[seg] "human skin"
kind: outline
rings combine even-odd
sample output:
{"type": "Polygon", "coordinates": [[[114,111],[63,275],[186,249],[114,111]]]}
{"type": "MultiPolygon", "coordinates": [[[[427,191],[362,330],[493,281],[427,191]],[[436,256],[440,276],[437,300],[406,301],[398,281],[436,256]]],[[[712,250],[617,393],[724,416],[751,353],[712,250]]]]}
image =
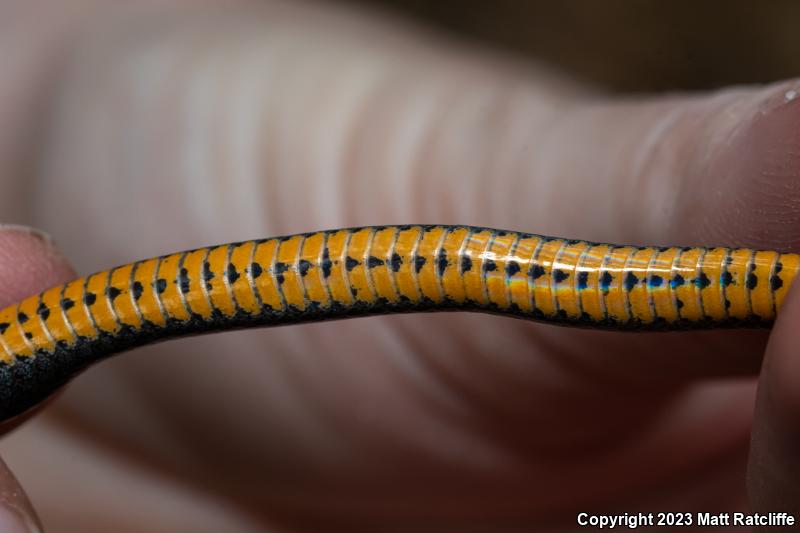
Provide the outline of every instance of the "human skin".
{"type": "MultiPolygon", "coordinates": [[[[403,223],[471,224],[625,244],[742,246],[790,251],[800,250],[800,102],[798,81],[709,93],[614,99],[533,65],[478,50],[395,20],[329,6],[271,3],[233,7],[154,1],[133,10],[110,2],[87,2],[10,5],[20,14],[3,53],[24,55],[1,80],[0,114],[20,135],[0,136],[3,184],[2,213],[48,231],[80,273],[176,250],[223,242],[344,226],[403,223]],[[38,16],[62,8],[61,18],[38,16]]],[[[794,355],[800,320],[800,295],[792,291],[773,330],[642,334],[570,329],[474,313],[382,317],[205,336],[137,350],[93,367],[0,443],[0,452],[25,488],[47,531],[375,531],[463,531],[574,530],[576,513],[773,510],[799,514],[800,362],[794,355]]],[[[0,256],[0,296],[5,304],[69,277],[69,269],[46,242],[21,232],[30,249],[0,256]],[[16,264],[19,257],[46,265],[32,277],[16,264]]],[[[18,504],[10,516],[32,516],[28,505],[18,504]]],[[[18,493],[13,477],[0,471],[0,480],[18,493]]]]}

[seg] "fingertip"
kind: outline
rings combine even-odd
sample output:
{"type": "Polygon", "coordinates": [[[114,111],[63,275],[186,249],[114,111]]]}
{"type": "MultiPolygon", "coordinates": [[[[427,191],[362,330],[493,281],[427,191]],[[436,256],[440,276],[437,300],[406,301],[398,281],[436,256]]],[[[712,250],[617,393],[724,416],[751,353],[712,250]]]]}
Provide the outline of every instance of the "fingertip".
{"type": "Polygon", "coordinates": [[[800,342],[800,284],[793,287],[787,296],[769,340],[759,383],[748,468],[748,488],[753,509],[760,512],[790,512],[797,516],[800,512],[800,486],[796,483],[800,476],[800,456],[796,453],[800,446],[800,359],[797,348],[800,342]]]}
{"type": "Polygon", "coordinates": [[[75,277],[74,271],[66,259],[59,251],[50,237],[41,231],[27,226],[11,225],[0,225],[0,306],[5,306],[39,291],[66,281],[75,277]]]}
{"type": "Polygon", "coordinates": [[[696,159],[697,164],[684,189],[681,204],[687,207],[682,230],[694,236],[693,241],[703,244],[723,244],[761,249],[796,250],[800,245],[795,222],[800,201],[800,190],[797,186],[800,173],[800,80],[792,80],[768,86],[760,90],[743,92],[718,109],[710,118],[715,125],[706,135],[710,143],[700,146],[696,159]]]}

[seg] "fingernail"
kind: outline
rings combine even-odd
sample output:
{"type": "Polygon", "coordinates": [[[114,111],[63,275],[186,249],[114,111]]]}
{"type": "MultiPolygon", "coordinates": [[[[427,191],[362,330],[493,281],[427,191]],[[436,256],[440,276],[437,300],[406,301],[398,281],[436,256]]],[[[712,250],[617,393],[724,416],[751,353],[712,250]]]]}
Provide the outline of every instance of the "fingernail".
{"type": "Polygon", "coordinates": [[[770,87],[765,90],[764,99],[759,109],[762,114],[784,106],[788,104],[796,105],[796,100],[800,99],[800,81],[793,80],[789,82],[780,82],[770,87]]]}
{"type": "Polygon", "coordinates": [[[7,223],[0,223],[0,232],[5,231],[10,231],[24,233],[38,238],[50,246],[54,246],[54,240],[49,234],[37,228],[19,224],[7,223]]]}
{"type": "Polygon", "coordinates": [[[42,530],[29,499],[20,486],[13,474],[2,460],[0,460],[0,532],[7,533],[40,533],[42,530]]]}
{"type": "Polygon", "coordinates": [[[33,520],[22,515],[14,510],[8,508],[0,507],[0,532],[7,533],[39,533],[42,531],[39,527],[33,520]]]}

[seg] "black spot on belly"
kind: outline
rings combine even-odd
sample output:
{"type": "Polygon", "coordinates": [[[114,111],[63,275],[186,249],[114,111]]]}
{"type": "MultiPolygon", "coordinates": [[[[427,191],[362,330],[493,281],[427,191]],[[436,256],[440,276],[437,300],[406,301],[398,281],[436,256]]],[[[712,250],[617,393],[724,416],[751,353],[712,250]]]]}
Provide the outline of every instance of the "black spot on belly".
{"type": "Polygon", "coordinates": [[[725,307],[726,309],[730,308],[731,304],[730,300],[726,299],[725,302],[725,307]]]}
{"type": "Polygon", "coordinates": [[[351,271],[357,266],[361,264],[359,261],[349,256],[346,258],[345,265],[347,272],[351,271]]]}
{"type": "Polygon", "coordinates": [[[121,290],[116,287],[112,286],[108,286],[106,290],[106,294],[109,299],[113,300],[118,296],[121,294],[121,290]]]}
{"type": "Polygon", "coordinates": [[[496,263],[492,260],[490,259],[486,259],[484,263],[484,270],[488,272],[494,271],[498,268],[497,267],[496,263]]]}
{"type": "Polygon", "coordinates": [[[179,288],[181,292],[185,294],[185,293],[189,292],[190,288],[190,281],[187,268],[181,268],[178,279],[179,283],[179,288]]]}
{"type": "Polygon", "coordinates": [[[600,286],[602,290],[607,291],[609,290],[611,285],[613,281],[613,276],[607,271],[605,271],[600,278],[600,286]]]}
{"type": "Polygon", "coordinates": [[[94,304],[96,301],[96,297],[95,293],[87,292],[84,297],[84,300],[85,304],[90,306],[94,304]]]}
{"type": "Polygon", "coordinates": [[[662,277],[657,275],[654,275],[649,278],[649,286],[652,287],[660,287],[663,285],[663,281],[664,281],[662,277]]]}
{"type": "MultiPolygon", "coordinates": [[[[263,269],[261,265],[257,262],[252,262],[250,266],[250,273],[253,279],[256,279],[262,275],[263,269]]],[[[188,290],[188,276],[186,279],[186,290],[188,290]]],[[[183,281],[180,282],[183,283],[183,281]]]]}
{"type": "Polygon", "coordinates": [[[202,273],[203,279],[204,281],[208,282],[213,279],[215,275],[211,270],[210,264],[207,260],[203,265],[202,273]]]}
{"type": "Polygon", "coordinates": [[[577,273],[578,290],[585,290],[588,286],[588,281],[589,273],[586,271],[581,271],[577,273]]]}
{"type": "Polygon", "coordinates": [[[368,269],[369,268],[373,268],[384,265],[385,264],[384,260],[381,259],[373,256],[369,256],[367,262],[368,269]]]}
{"type": "Polygon", "coordinates": [[[623,285],[626,291],[630,291],[634,288],[639,281],[638,277],[634,273],[630,271],[626,274],[623,285]]]}
{"type": "Polygon", "coordinates": [[[509,277],[513,276],[519,272],[520,268],[519,264],[515,261],[509,261],[506,266],[506,273],[509,277]]]}
{"type": "Polygon", "coordinates": [[[10,325],[9,323],[0,323],[0,334],[4,334],[10,325]]]}
{"type": "Polygon", "coordinates": [[[680,309],[684,307],[684,303],[682,300],[678,299],[676,299],[677,308],[680,309]]]}
{"type": "Polygon", "coordinates": [[[442,276],[448,265],[446,250],[443,247],[439,252],[437,259],[437,271],[439,276],[442,276]]]}
{"type": "Polygon", "coordinates": [[[746,281],[746,285],[747,289],[751,290],[755,289],[758,284],[758,276],[751,272],[747,274],[746,281]]]}
{"type": "Polygon", "coordinates": [[[303,259],[301,259],[298,264],[298,270],[300,274],[302,277],[306,276],[309,270],[313,265],[310,261],[303,259]]]}
{"type": "Polygon", "coordinates": [[[156,283],[155,287],[158,294],[161,294],[166,290],[167,286],[167,280],[162,278],[161,278],[156,281],[156,283]]]}
{"type": "Polygon", "coordinates": [[[569,278],[569,273],[563,271],[563,270],[559,269],[555,269],[553,272],[553,278],[555,282],[556,283],[560,283],[564,281],[569,278]]]}
{"type": "Polygon", "coordinates": [[[276,276],[276,280],[278,284],[282,284],[285,280],[283,274],[289,270],[289,266],[285,263],[281,262],[276,262],[274,271],[276,276]]]}
{"type": "Polygon", "coordinates": [[[462,273],[470,271],[472,267],[472,262],[471,257],[467,255],[463,255],[460,262],[461,270],[462,273]]]}
{"type": "Polygon", "coordinates": [[[138,281],[133,282],[132,291],[135,300],[137,300],[141,297],[143,292],[143,288],[142,284],[138,281]]]}
{"type": "Polygon", "coordinates": [[[772,291],[776,291],[782,287],[783,283],[782,279],[778,276],[777,275],[773,275],[770,279],[770,286],[772,291]]]}
{"type": "Polygon", "coordinates": [[[421,256],[416,256],[415,259],[415,269],[416,273],[419,273],[427,261],[425,257],[421,256]]]}
{"type": "Polygon", "coordinates": [[[33,338],[33,334],[30,332],[25,332],[25,334],[24,334],[26,339],[31,340],[33,338]]]}
{"type": "Polygon", "coordinates": [[[402,258],[398,253],[393,253],[392,258],[391,256],[390,262],[391,268],[393,272],[398,272],[402,264],[403,263],[402,258]]]}
{"type": "Polygon", "coordinates": [[[705,272],[701,272],[699,277],[695,278],[694,282],[696,286],[702,290],[710,285],[710,280],[705,272]]]}
{"type": "Polygon", "coordinates": [[[782,271],[782,267],[783,267],[782,263],[779,260],[775,265],[774,274],[777,274],[782,271]]]}
{"type": "Polygon", "coordinates": [[[60,304],[62,308],[64,311],[68,310],[74,306],[74,301],[68,298],[63,298],[65,299],[62,299],[60,304]]]}
{"type": "Polygon", "coordinates": [[[46,320],[49,316],[50,312],[50,310],[47,305],[42,302],[38,306],[37,310],[37,314],[41,317],[42,320],[46,320]]]}
{"type": "Polygon", "coordinates": [[[676,274],[673,278],[670,283],[671,288],[676,288],[684,285],[685,284],[685,280],[682,275],[678,274],[676,274]]]}
{"type": "Polygon", "coordinates": [[[323,277],[327,279],[331,275],[332,262],[329,255],[329,250],[326,246],[323,251],[321,266],[323,274],[323,277]]]}
{"type": "Polygon", "coordinates": [[[534,264],[529,270],[528,275],[533,280],[537,279],[544,275],[545,275],[546,271],[542,266],[538,264],[534,264]]]}
{"type": "Polygon", "coordinates": [[[227,272],[226,272],[229,283],[232,284],[236,282],[240,278],[240,274],[238,273],[234,264],[230,262],[227,267],[227,272]]]}
{"type": "Polygon", "coordinates": [[[20,324],[27,322],[28,318],[28,316],[24,313],[20,312],[17,317],[20,324]]]}
{"type": "Polygon", "coordinates": [[[720,282],[723,287],[727,287],[730,286],[733,282],[733,278],[732,274],[728,271],[726,270],[721,276],[720,278],[720,282]]]}

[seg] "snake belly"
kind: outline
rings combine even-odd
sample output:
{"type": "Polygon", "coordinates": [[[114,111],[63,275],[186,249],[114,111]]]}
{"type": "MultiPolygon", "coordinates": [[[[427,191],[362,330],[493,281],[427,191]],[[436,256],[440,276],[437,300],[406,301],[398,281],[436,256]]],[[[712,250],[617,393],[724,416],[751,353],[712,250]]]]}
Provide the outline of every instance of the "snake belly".
{"type": "Polygon", "coordinates": [[[36,405],[85,367],[111,354],[167,338],[212,331],[401,312],[444,311],[480,311],[561,324],[631,330],[658,330],[725,327],[769,327],[800,267],[800,255],[726,248],[620,246],[469,226],[409,225],[366,227],[324,231],[226,244],[176,253],[119,266],[47,290],[0,311],[0,420],[15,416],[36,405]]]}

